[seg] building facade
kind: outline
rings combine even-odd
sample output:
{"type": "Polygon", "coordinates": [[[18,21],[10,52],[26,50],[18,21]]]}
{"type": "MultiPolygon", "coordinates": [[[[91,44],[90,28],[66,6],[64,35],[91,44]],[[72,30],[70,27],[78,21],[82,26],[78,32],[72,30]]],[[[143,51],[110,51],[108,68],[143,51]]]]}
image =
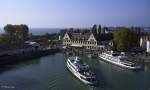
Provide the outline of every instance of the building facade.
{"type": "Polygon", "coordinates": [[[140,38],[140,46],[146,49],[146,52],[150,52],[150,36],[144,36],[140,38]]]}
{"type": "Polygon", "coordinates": [[[65,33],[64,37],[63,38],[63,46],[70,47],[82,47],[86,49],[97,49],[104,48],[104,44],[103,46],[101,42],[102,42],[102,41],[96,37],[93,33],[83,33],[85,34],[81,33],[65,33]]]}

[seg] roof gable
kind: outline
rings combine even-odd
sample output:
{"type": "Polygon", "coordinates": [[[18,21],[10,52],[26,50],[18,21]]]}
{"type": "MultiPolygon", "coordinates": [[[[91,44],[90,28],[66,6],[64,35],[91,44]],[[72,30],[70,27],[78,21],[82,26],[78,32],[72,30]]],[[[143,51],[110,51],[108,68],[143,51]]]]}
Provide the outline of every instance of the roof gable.
{"type": "Polygon", "coordinates": [[[89,33],[69,33],[70,39],[75,40],[79,40],[77,41],[82,40],[88,40],[88,39],[90,35],[89,33]]]}
{"type": "Polygon", "coordinates": [[[91,33],[90,38],[89,36],[88,41],[95,41],[96,42],[97,41],[94,35],[91,33]]]}
{"type": "Polygon", "coordinates": [[[65,34],[63,39],[67,39],[70,40],[70,37],[68,33],[65,34]]]}

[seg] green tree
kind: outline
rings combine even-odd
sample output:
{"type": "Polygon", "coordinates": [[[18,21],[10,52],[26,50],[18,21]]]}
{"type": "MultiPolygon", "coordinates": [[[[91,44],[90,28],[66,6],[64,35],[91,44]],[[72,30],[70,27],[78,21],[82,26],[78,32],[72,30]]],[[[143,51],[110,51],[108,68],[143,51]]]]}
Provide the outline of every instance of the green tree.
{"type": "Polygon", "coordinates": [[[67,29],[63,29],[59,31],[59,36],[60,34],[62,38],[63,37],[67,31],[67,29]]]}
{"type": "Polygon", "coordinates": [[[13,25],[9,24],[8,23],[5,27],[4,25],[4,30],[7,34],[12,35],[14,33],[14,29],[13,25]]]}
{"type": "Polygon", "coordinates": [[[15,31],[16,39],[17,40],[19,40],[24,41],[28,39],[28,34],[29,30],[27,25],[22,24],[20,25],[14,25],[16,32],[15,31]]]}
{"type": "Polygon", "coordinates": [[[95,23],[92,28],[92,33],[95,35],[97,35],[97,25],[95,23]]]}
{"type": "Polygon", "coordinates": [[[6,35],[2,37],[7,38],[5,37],[7,34],[8,38],[7,36],[8,42],[9,40],[11,44],[12,42],[15,38],[15,34],[14,36],[15,31],[14,26],[10,24],[6,24],[8,25],[4,26],[4,30],[6,35]]]}
{"type": "Polygon", "coordinates": [[[81,30],[80,29],[76,29],[75,28],[74,33],[81,33],[81,30]]]}
{"type": "Polygon", "coordinates": [[[8,25],[4,26],[5,35],[6,34],[11,38],[7,38],[10,39],[10,43],[14,43],[14,42],[27,40],[28,36],[29,29],[28,26],[23,24],[19,25],[15,25],[7,24],[8,25]]]}
{"type": "Polygon", "coordinates": [[[23,40],[27,40],[28,38],[29,33],[29,29],[27,25],[23,24],[20,25],[20,32],[22,41],[23,40]]]}
{"type": "Polygon", "coordinates": [[[139,40],[137,39],[139,39],[137,35],[134,30],[128,28],[122,27],[118,27],[114,34],[114,36],[115,48],[119,51],[126,51],[132,48],[133,47],[137,47],[139,44],[139,40]]]}
{"type": "Polygon", "coordinates": [[[7,34],[1,34],[0,37],[0,44],[6,44],[10,42],[10,36],[7,34]]]}
{"type": "Polygon", "coordinates": [[[102,29],[100,24],[98,28],[97,34],[101,34],[102,33],[102,29]]]}
{"type": "Polygon", "coordinates": [[[101,31],[101,33],[106,34],[105,32],[108,30],[108,27],[104,26],[101,31]]]}
{"type": "Polygon", "coordinates": [[[44,37],[45,35],[45,38],[49,39],[50,38],[50,34],[48,32],[46,33],[45,33],[44,37]]]}

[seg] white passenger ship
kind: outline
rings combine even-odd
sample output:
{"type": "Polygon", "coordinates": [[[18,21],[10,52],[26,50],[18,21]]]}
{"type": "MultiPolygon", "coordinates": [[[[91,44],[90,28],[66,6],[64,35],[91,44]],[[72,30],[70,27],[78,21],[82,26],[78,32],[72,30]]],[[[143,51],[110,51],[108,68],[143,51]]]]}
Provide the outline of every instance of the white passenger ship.
{"type": "Polygon", "coordinates": [[[142,67],[140,65],[129,61],[127,61],[127,57],[126,56],[122,56],[118,54],[113,52],[114,51],[109,51],[99,54],[99,58],[104,59],[102,60],[107,61],[111,63],[119,66],[124,68],[131,69],[139,69],[142,67]]]}
{"type": "Polygon", "coordinates": [[[90,70],[89,65],[88,65],[84,62],[78,57],[77,56],[75,57],[69,57],[67,60],[67,66],[68,68],[79,80],[88,85],[95,85],[96,83],[96,78],[93,72],[90,70]]]}

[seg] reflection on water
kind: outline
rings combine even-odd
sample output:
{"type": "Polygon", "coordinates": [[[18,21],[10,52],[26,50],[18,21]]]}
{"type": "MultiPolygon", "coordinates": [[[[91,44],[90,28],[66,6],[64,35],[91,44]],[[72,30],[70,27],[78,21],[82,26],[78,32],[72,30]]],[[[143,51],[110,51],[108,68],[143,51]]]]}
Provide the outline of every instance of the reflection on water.
{"type": "Polygon", "coordinates": [[[88,63],[89,63],[95,73],[98,80],[98,84],[96,88],[91,87],[85,85],[73,76],[67,69],[65,63],[66,58],[63,54],[59,53],[55,55],[51,55],[37,59],[12,65],[8,65],[2,66],[0,68],[0,90],[10,89],[11,90],[94,90],[144,90],[148,90],[150,87],[150,66],[146,66],[144,70],[134,71],[121,68],[105,62],[96,60],[93,60],[85,58],[83,59],[88,63]]]}
{"type": "Polygon", "coordinates": [[[31,65],[35,64],[33,65],[35,65],[40,63],[40,59],[36,59],[36,60],[27,61],[18,63],[19,64],[6,65],[1,65],[0,68],[0,74],[1,74],[8,71],[13,70],[19,69],[20,68],[24,68],[24,66],[31,65]]]}

